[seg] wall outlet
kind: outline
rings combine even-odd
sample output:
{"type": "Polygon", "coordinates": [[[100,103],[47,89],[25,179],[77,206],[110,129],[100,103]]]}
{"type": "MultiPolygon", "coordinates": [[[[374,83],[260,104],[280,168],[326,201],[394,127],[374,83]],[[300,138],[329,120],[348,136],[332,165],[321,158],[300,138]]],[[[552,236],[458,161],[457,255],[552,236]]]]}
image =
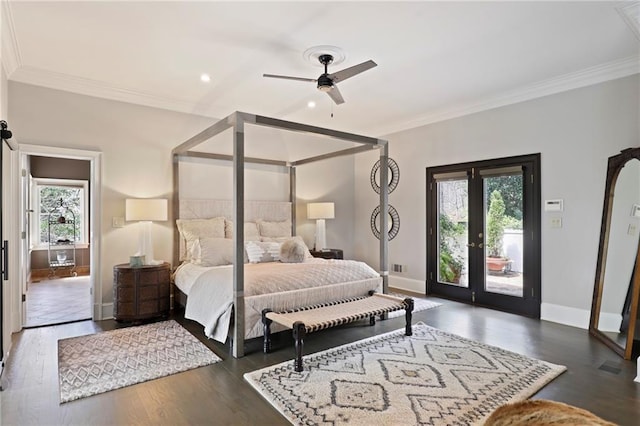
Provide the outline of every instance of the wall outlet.
{"type": "Polygon", "coordinates": [[[115,228],[120,228],[124,227],[125,221],[124,222],[124,217],[113,217],[112,220],[112,227],[115,228]]]}
{"type": "Polygon", "coordinates": [[[560,217],[552,217],[551,219],[550,217],[549,223],[551,228],[562,228],[562,218],[560,217]]]}

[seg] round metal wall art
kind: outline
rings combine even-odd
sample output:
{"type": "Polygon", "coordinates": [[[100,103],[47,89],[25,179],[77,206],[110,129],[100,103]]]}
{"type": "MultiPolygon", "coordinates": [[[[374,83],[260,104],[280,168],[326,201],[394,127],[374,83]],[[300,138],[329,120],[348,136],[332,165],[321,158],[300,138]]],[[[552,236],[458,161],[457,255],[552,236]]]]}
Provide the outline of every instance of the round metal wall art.
{"type": "MultiPolygon", "coordinates": [[[[400,220],[399,215],[397,211],[392,205],[388,205],[388,209],[390,224],[388,233],[388,237],[389,241],[395,238],[399,232],[400,226],[400,220]]],[[[371,228],[372,232],[377,239],[380,239],[380,230],[378,217],[381,209],[380,206],[376,206],[372,213],[371,218],[371,228]]]]}
{"type": "MultiPolygon", "coordinates": [[[[398,164],[392,158],[388,158],[387,160],[389,171],[389,176],[390,178],[388,186],[388,193],[393,192],[396,188],[399,182],[400,177],[399,168],[398,164]]],[[[380,194],[380,186],[378,182],[379,179],[378,172],[380,168],[380,160],[378,160],[372,168],[370,178],[371,184],[374,191],[378,194],[380,194]]]]}

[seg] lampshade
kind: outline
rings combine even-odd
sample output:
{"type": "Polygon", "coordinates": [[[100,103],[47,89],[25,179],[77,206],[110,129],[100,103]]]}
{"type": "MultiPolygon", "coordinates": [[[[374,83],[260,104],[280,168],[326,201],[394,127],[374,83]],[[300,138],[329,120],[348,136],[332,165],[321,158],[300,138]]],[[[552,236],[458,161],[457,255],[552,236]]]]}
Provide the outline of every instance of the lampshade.
{"type": "Polygon", "coordinates": [[[334,202],[323,202],[321,203],[311,203],[307,204],[307,213],[308,219],[332,219],[335,217],[334,208],[334,202]]]}
{"type": "Polygon", "coordinates": [[[126,199],[125,211],[125,219],[128,221],[164,221],[168,220],[168,201],[165,199],[126,199]]]}

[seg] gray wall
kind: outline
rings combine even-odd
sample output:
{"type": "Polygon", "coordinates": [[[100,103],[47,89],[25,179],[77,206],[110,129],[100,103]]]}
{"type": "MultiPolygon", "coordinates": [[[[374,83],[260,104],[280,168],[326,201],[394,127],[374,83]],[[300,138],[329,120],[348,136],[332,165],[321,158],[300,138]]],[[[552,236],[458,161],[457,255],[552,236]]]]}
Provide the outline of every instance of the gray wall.
{"type": "MultiPolygon", "coordinates": [[[[555,230],[549,227],[550,214],[542,212],[542,314],[543,318],[587,328],[592,296],[606,173],[607,158],[626,148],[639,145],[639,76],[635,76],[569,91],[389,135],[391,156],[398,162],[401,172],[399,187],[388,197],[401,216],[401,232],[390,244],[390,262],[408,265],[407,273],[393,275],[390,283],[424,292],[426,237],[426,201],[425,168],[433,166],[535,153],[542,153],[542,199],[564,199],[564,213],[554,215],[562,217],[563,227],[555,230]]],[[[368,219],[377,200],[369,184],[368,175],[376,159],[373,153],[356,158],[356,255],[373,265],[377,265],[378,253],[377,241],[371,234],[368,219]]]]}
{"type": "MultiPolygon", "coordinates": [[[[408,265],[407,272],[392,277],[392,283],[409,288],[424,288],[425,270],[425,167],[540,152],[542,156],[542,199],[564,198],[563,229],[549,229],[549,215],[543,213],[542,293],[543,318],[586,327],[592,297],[607,158],[624,148],[638,145],[638,106],[639,80],[638,75],[389,135],[391,155],[401,168],[400,184],[389,200],[401,214],[401,228],[398,237],[390,243],[390,262],[408,265]]],[[[103,252],[101,278],[103,285],[103,303],[112,301],[112,266],[126,261],[138,244],[131,224],[119,229],[110,227],[112,216],[124,216],[124,199],[130,197],[172,197],[170,149],[216,121],[212,119],[94,98],[12,82],[9,86],[10,116],[13,131],[20,135],[20,142],[102,151],[103,155],[102,220],[103,252]]],[[[313,222],[306,219],[306,201],[336,201],[336,219],[327,221],[327,238],[329,245],[345,249],[347,257],[361,259],[378,268],[378,243],[369,230],[369,218],[378,198],[370,187],[369,174],[379,152],[371,152],[299,168],[298,231],[309,244],[313,241],[313,222]]],[[[172,259],[172,222],[154,224],[155,254],[160,259],[172,259]]],[[[275,175],[268,179],[281,180],[275,175]]]]}

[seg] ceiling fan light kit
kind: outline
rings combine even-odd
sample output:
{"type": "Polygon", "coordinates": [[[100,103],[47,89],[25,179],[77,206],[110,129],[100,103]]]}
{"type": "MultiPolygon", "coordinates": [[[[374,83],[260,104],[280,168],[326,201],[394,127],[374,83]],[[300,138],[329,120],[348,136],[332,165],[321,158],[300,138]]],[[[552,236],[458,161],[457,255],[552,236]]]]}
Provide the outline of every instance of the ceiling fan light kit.
{"type": "MultiPolygon", "coordinates": [[[[319,47],[308,49],[304,54],[305,59],[316,57],[318,61],[324,68],[324,73],[320,75],[317,79],[313,79],[270,74],[263,74],[264,77],[304,81],[316,82],[319,90],[328,94],[335,103],[339,105],[345,102],[337,87],[336,83],[347,79],[374,67],[378,65],[374,61],[370,60],[334,73],[329,74],[328,69],[328,65],[337,62],[332,54],[328,53],[322,53],[317,49],[326,48],[331,48],[334,50],[339,49],[331,46],[317,46],[319,47]]],[[[345,57],[342,51],[341,61],[345,57]]]]}

